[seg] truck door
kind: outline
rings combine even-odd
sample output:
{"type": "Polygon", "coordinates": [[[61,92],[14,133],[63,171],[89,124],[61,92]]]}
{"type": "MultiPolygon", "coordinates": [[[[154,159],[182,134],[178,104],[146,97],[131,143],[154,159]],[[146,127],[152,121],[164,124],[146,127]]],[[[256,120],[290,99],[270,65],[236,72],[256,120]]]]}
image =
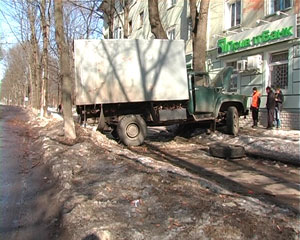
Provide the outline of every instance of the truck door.
{"type": "Polygon", "coordinates": [[[217,88],[214,88],[202,86],[197,86],[194,88],[195,94],[195,113],[213,113],[215,109],[216,94],[218,90],[217,88]]]}

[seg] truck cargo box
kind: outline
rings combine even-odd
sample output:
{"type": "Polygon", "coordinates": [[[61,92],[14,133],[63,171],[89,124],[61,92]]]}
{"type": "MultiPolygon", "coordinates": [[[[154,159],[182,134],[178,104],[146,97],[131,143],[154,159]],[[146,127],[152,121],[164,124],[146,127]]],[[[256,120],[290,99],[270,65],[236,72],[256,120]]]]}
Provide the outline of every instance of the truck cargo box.
{"type": "Polygon", "coordinates": [[[163,101],[186,100],[189,98],[186,66],[184,46],[184,41],[178,40],[173,41],[156,39],[148,40],[110,39],[112,40],[75,40],[74,44],[75,58],[75,83],[76,105],[81,105],[111,103],[137,102],[150,101],[163,101]]]}

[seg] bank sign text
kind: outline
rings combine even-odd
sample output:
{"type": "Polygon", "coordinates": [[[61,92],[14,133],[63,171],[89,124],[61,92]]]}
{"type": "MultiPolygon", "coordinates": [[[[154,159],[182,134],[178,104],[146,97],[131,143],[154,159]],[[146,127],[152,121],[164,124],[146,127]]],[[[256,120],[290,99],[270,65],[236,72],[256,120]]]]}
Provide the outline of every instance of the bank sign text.
{"type": "Polygon", "coordinates": [[[249,47],[253,47],[272,42],[273,41],[293,36],[294,35],[293,30],[293,26],[289,26],[291,27],[286,27],[279,30],[270,31],[268,30],[263,31],[262,33],[251,38],[244,39],[239,41],[229,41],[225,38],[218,40],[218,53],[221,54],[225,54],[242,50],[249,47]]]}

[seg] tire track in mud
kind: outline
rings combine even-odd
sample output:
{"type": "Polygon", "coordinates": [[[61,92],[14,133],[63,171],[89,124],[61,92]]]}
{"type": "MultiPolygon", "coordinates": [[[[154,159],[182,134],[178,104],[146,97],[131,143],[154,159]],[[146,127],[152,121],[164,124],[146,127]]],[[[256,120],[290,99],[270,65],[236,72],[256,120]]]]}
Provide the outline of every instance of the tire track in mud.
{"type": "Polygon", "coordinates": [[[223,159],[212,157],[209,153],[207,144],[200,144],[192,139],[187,139],[179,137],[169,140],[165,138],[161,141],[157,140],[160,136],[153,134],[142,146],[136,147],[131,147],[130,150],[134,152],[154,159],[159,162],[166,162],[178,167],[185,169],[189,172],[216,184],[227,191],[244,196],[256,198],[268,204],[290,209],[290,210],[299,215],[300,188],[299,167],[294,166],[263,159],[259,159],[247,156],[239,159],[223,159]]]}

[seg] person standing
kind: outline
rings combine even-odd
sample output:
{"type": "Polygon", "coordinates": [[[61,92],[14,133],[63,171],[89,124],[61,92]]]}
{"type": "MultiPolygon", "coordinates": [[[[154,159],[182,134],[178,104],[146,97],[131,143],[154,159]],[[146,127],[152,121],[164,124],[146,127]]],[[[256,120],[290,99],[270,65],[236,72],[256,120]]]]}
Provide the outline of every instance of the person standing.
{"type": "Polygon", "coordinates": [[[282,106],[284,101],[284,97],[282,92],[280,88],[278,87],[277,86],[275,93],[275,120],[276,128],[280,128],[281,126],[280,112],[282,111],[282,106]]]}
{"type": "Polygon", "coordinates": [[[268,86],[266,89],[267,95],[267,100],[266,105],[268,116],[267,114],[268,123],[267,125],[267,129],[272,129],[273,127],[274,118],[275,106],[276,102],[275,101],[275,95],[271,88],[268,86]]]}
{"type": "Polygon", "coordinates": [[[260,103],[260,99],[261,95],[257,89],[256,87],[253,88],[252,99],[251,106],[250,108],[252,112],[253,126],[252,124],[253,129],[255,127],[257,127],[258,121],[258,116],[260,103]]]}

